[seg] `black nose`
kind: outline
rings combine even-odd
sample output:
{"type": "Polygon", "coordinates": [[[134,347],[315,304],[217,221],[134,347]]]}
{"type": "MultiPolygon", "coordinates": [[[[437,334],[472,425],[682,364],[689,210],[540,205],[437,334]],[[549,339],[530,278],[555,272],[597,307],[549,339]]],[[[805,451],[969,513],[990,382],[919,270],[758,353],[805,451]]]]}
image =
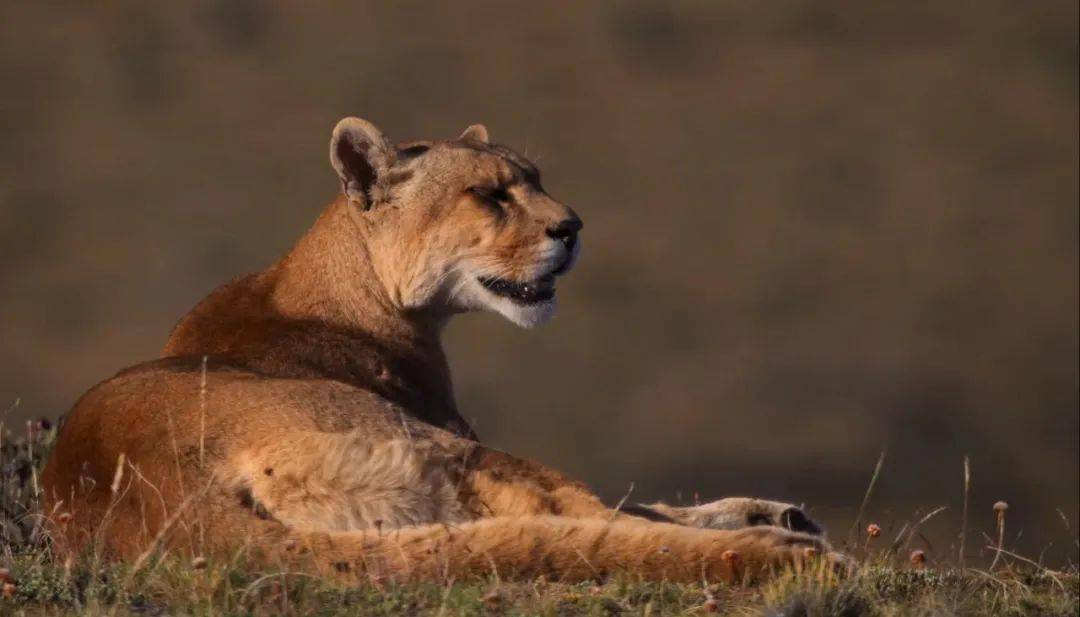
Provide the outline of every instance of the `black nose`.
{"type": "Polygon", "coordinates": [[[547,234],[554,239],[562,241],[566,246],[568,250],[573,248],[576,242],[577,234],[583,226],[582,222],[576,218],[563,220],[553,227],[547,230],[547,234]]]}

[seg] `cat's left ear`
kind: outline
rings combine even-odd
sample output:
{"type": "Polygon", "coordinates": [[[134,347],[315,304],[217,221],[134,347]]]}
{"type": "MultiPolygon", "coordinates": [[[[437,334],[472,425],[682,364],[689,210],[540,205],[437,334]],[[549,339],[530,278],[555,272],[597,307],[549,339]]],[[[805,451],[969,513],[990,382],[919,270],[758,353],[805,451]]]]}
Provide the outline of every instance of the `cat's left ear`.
{"type": "Polygon", "coordinates": [[[473,124],[466,129],[459,138],[460,141],[476,141],[487,145],[489,142],[488,132],[485,126],[481,124],[473,124]]]}

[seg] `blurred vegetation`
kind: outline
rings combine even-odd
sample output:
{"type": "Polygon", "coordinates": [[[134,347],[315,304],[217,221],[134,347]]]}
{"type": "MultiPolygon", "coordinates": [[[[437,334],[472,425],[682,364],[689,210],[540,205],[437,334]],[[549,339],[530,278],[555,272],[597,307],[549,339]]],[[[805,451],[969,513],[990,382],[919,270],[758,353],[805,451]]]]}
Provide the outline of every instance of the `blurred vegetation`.
{"type": "Polygon", "coordinates": [[[999,575],[875,568],[847,580],[790,574],[762,588],[702,584],[646,583],[623,576],[597,583],[502,582],[497,580],[352,587],[290,573],[252,572],[228,563],[197,570],[177,559],[163,560],[149,572],[130,581],[125,569],[111,566],[92,572],[47,567],[23,557],[14,561],[15,571],[24,579],[8,597],[0,597],[0,610],[18,611],[22,614],[142,615],[201,614],[241,615],[282,614],[319,615],[543,615],[560,616],[766,614],[787,617],[833,616],[856,617],[935,614],[980,617],[985,615],[1071,617],[1079,610],[1077,576],[999,575]]]}
{"type": "Polygon", "coordinates": [[[914,540],[924,548],[954,550],[960,525],[963,455],[972,456],[970,557],[987,559],[977,533],[993,530],[992,502],[1010,501],[1009,547],[1060,564],[1077,559],[1074,537],[1080,503],[1078,364],[1078,6],[1074,1],[937,3],[782,0],[778,2],[396,2],[302,3],[220,0],[165,4],[123,0],[105,3],[9,2],[0,5],[0,279],[0,397],[23,400],[8,422],[63,414],[83,390],[118,369],[156,355],[171,325],[201,297],[226,279],[268,265],[290,246],[337,189],[324,152],[330,128],[341,115],[363,115],[397,138],[453,136],[475,121],[540,162],[548,189],[585,218],[583,260],[560,290],[562,309],[553,325],[524,333],[490,316],[463,318],[448,333],[460,404],[486,441],[581,476],[614,503],[634,481],[633,501],[751,494],[806,502],[812,513],[843,537],[881,449],[890,451],[867,515],[895,529],[939,505],[949,505],[914,540]]]}

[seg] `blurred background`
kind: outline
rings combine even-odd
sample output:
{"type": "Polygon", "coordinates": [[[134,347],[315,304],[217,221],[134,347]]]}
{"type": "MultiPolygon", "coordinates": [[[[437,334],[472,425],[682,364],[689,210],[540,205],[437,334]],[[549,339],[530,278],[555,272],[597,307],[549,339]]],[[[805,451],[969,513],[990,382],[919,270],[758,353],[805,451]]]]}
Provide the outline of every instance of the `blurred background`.
{"type": "Polygon", "coordinates": [[[950,508],[927,523],[915,544],[944,552],[957,543],[963,491],[962,459],[972,457],[969,554],[979,554],[998,498],[1010,502],[1007,545],[1055,564],[1077,559],[1078,461],[1078,6],[1076,2],[615,2],[305,3],[220,0],[154,5],[141,2],[5,2],[0,9],[0,211],[0,401],[10,428],[29,418],[60,416],[90,386],[125,366],[156,356],[175,320],[220,282],[269,265],[291,246],[338,190],[325,155],[330,128],[342,115],[363,115],[396,139],[455,137],[468,123],[485,122],[494,138],[538,160],[549,192],[575,207],[586,222],[583,260],[560,288],[561,313],[545,328],[524,332],[493,316],[465,316],[450,328],[448,343],[461,407],[487,442],[582,477],[613,504],[634,485],[630,500],[680,502],[746,493],[803,502],[839,537],[846,537],[880,453],[889,450],[866,517],[893,531],[940,505],[950,508]]]}

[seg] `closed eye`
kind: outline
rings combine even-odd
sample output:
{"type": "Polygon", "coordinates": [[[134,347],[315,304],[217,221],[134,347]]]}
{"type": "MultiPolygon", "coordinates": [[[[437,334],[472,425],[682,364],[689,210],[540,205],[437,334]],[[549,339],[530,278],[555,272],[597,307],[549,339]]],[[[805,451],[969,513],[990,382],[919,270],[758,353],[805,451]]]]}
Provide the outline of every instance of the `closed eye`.
{"type": "Polygon", "coordinates": [[[481,199],[500,203],[510,201],[511,197],[507,190],[503,187],[474,186],[468,189],[469,193],[481,199]]]}

